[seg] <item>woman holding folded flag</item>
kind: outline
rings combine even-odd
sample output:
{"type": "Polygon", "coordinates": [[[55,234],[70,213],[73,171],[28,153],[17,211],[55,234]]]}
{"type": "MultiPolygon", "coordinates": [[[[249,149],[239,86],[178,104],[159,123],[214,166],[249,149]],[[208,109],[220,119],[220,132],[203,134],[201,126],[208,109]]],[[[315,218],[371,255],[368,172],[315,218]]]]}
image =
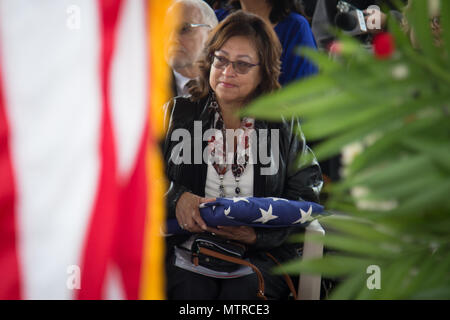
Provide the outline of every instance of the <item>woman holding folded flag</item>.
{"type": "MultiPolygon", "coordinates": [[[[182,248],[190,249],[198,235],[214,235],[208,241],[232,240],[246,246],[245,258],[259,269],[264,277],[266,298],[281,299],[287,297],[289,289],[283,278],[271,274],[270,270],[276,263],[266,255],[267,251],[281,263],[299,256],[299,244],[286,243],[287,237],[302,228],[288,226],[267,228],[268,222],[276,222],[280,214],[275,212],[276,203],[289,200],[318,202],[318,197],[322,184],[321,170],[311,151],[306,144],[297,120],[281,120],[277,123],[262,121],[237,115],[239,111],[260,95],[270,93],[280,87],[279,81],[281,46],[272,28],[256,15],[243,12],[237,12],[230,15],[211,32],[200,64],[201,76],[190,88],[191,98],[177,97],[168,102],[166,112],[170,116],[164,148],[166,171],[170,185],[167,195],[168,218],[176,219],[178,224],[185,232],[167,237],[167,298],[172,299],[256,299],[258,282],[255,273],[241,269],[234,271],[193,267],[182,248]],[[231,198],[230,203],[250,203],[249,196],[258,199],[267,198],[268,207],[259,209],[260,214],[252,226],[244,225],[212,226],[207,224],[200,214],[199,205],[215,207],[215,199],[231,198]],[[200,163],[194,161],[198,139],[208,158],[200,163]],[[252,150],[264,149],[271,158],[269,163],[260,161],[252,150]],[[175,138],[180,129],[189,132],[192,138],[179,141],[175,138]],[[229,139],[227,133],[229,129],[240,130],[241,134],[229,139]],[[201,137],[195,136],[198,130],[196,123],[201,123],[201,137]],[[193,156],[189,161],[183,161],[189,154],[193,156]],[[209,130],[209,135],[205,141],[204,134],[209,130]]],[[[236,220],[231,205],[225,212],[229,220],[236,220]]],[[[301,214],[298,221],[303,221],[301,214]]]]}

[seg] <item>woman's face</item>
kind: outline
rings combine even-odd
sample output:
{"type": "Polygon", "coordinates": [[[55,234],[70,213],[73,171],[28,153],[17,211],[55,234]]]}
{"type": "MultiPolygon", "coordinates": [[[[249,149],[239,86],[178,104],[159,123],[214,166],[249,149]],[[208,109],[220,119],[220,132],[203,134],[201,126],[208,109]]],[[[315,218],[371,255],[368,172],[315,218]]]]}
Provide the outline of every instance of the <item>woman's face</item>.
{"type": "Polygon", "coordinates": [[[219,103],[223,103],[235,105],[242,105],[254,91],[261,82],[261,76],[258,55],[252,41],[245,37],[241,36],[235,36],[226,41],[220,50],[214,52],[214,56],[209,79],[210,85],[216,96],[219,103]],[[224,67],[223,64],[227,61],[236,62],[237,70],[235,70],[231,62],[224,67]]]}

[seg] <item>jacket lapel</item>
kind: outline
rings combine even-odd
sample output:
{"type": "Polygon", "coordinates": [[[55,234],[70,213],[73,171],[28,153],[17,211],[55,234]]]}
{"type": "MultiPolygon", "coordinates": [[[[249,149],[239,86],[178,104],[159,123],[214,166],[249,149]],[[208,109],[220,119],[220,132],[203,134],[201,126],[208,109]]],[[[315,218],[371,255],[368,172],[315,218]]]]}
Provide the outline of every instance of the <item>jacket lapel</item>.
{"type": "Polygon", "coordinates": [[[266,196],[266,176],[260,174],[261,172],[261,163],[259,160],[259,148],[261,143],[266,143],[269,141],[262,141],[260,135],[260,129],[268,129],[267,122],[259,120],[255,120],[255,125],[254,127],[258,138],[256,142],[257,142],[257,149],[256,161],[254,167],[254,174],[253,195],[256,197],[262,197],[266,196]]]}

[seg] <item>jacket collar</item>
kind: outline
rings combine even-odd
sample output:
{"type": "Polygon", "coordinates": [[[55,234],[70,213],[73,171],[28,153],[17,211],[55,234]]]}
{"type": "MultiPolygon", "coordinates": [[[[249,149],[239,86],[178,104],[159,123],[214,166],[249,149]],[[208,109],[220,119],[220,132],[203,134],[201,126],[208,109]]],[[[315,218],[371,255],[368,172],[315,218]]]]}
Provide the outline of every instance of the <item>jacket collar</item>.
{"type": "Polygon", "coordinates": [[[212,115],[211,110],[209,107],[210,104],[212,99],[212,94],[210,93],[207,98],[205,102],[201,101],[202,105],[203,103],[203,108],[199,116],[199,120],[202,121],[202,125],[203,131],[207,130],[209,128],[212,115]]]}

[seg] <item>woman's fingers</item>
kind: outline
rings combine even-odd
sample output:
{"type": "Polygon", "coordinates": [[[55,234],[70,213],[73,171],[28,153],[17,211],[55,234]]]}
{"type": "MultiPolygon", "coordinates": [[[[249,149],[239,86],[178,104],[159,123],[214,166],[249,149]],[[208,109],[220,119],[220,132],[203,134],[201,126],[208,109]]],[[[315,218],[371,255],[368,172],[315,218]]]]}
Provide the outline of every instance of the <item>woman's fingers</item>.
{"type": "Polygon", "coordinates": [[[209,202],[215,200],[211,198],[202,198],[195,195],[189,192],[185,192],[178,201],[176,209],[176,216],[179,223],[182,228],[188,231],[193,233],[197,233],[205,231],[207,226],[201,216],[199,211],[199,207],[200,203],[209,202]]]}
{"type": "Polygon", "coordinates": [[[195,206],[190,208],[189,212],[187,213],[188,227],[190,232],[195,233],[203,232],[206,228],[206,225],[200,216],[198,206],[195,206]]]}
{"type": "Polygon", "coordinates": [[[193,211],[192,212],[192,218],[194,222],[195,222],[197,226],[201,228],[202,231],[204,231],[207,229],[207,225],[206,224],[202,218],[199,211],[198,206],[196,209],[195,207],[193,211]]]}
{"type": "Polygon", "coordinates": [[[202,230],[202,231],[206,231],[207,229],[207,224],[206,224],[201,216],[199,209],[199,207],[202,203],[206,203],[215,201],[217,199],[215,198],[203,198],[199,197],[198,200],[198,204],[195,208],[192,213],[192,217],[193,219],[202,230]]]}
{"type": "Polygon", "coordinates": [[[184,229],[193,233],[197,233],[206,231],[208,227],[207,225],[201,216],[199,209],[200,204],[205,203],[216,201],[216,198],[203,198],[195,195],[189,192],[185,192],[178,201],[176,208],[176,215],[179,225],[184,229]]]}
{"type": "Polygon", "coordinates": [[[200,198],[200,204],[202,203],[206,203],[216,201],[216,198],[200,198]]]}
{"type": "Polygon", "coordinates": [[[195,195],[188,192],[184,192],[177,202],[176,211],[176,217],[180,226],[184,229],[191,232],[193,224],[194,226],[193,220],[191,216],[191,212],[198,202],[195,195]]]}
{"type": "Polygon", "coordinates": [[[194,207],[192,208],[193,207],[187,209],[180,212],[180,217],[182,218],[178,220],[183,223],[182,227],[186,230],[193,233],[203,232],[203,227],[202,229],[201,220],[196,216],[199,215],[198,211],[199,210],[194,207]]]}
{"type": "Polygon", "coordinates": [[[206,224],[201,217],[199,210],[199,206],[202,198],[195,196],[194,200],[190,203],[189,209],[190,227],[193,231],[190,232],[202,232],[207,229],[206,228],[206,224]]]}

